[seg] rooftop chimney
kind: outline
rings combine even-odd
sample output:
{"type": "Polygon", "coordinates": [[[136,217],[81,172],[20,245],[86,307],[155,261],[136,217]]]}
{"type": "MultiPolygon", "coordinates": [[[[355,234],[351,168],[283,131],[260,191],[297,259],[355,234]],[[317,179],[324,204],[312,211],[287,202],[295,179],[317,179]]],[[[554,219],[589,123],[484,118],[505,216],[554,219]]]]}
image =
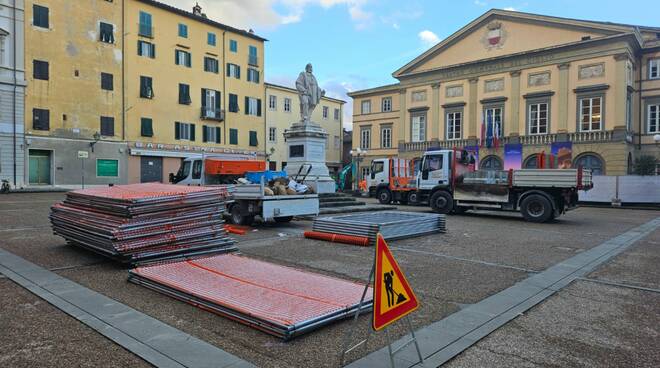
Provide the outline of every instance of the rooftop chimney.
{"type": "Polygon", "coordinates": [[[196,4],[193,8],[193,14],[198,16],[202,16],[202,9],[200,5],[196,2],[196,4]]]}

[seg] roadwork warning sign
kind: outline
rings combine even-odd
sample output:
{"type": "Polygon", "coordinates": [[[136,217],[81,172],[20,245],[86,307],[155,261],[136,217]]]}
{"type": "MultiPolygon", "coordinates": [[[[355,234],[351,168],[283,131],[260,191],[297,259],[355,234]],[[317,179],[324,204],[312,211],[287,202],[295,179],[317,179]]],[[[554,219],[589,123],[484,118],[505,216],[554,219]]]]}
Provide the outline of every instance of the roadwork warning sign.
{"type": "Polygon", "coordinates": [[[419,305],[417,299],[382,236],[378,234],[376,247],[375,268],[375,279],[373,299],[374,303],[372,327],[376,330],[380,330],[392,323],[417,309],[419,305]]]}

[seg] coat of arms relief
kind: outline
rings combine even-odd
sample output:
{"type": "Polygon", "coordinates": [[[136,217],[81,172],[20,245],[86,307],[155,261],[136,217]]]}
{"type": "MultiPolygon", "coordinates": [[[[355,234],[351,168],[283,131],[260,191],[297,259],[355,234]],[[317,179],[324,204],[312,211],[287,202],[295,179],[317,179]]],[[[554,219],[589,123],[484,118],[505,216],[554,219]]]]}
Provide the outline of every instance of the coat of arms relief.
{"type": "Polygon", "coordinates": [[[501,22],[497,21],[493,21],[486,26],[486,32],[482,40],[484,47],[488,50],[501,48],[506,40],[507,34],[501,22]]]}

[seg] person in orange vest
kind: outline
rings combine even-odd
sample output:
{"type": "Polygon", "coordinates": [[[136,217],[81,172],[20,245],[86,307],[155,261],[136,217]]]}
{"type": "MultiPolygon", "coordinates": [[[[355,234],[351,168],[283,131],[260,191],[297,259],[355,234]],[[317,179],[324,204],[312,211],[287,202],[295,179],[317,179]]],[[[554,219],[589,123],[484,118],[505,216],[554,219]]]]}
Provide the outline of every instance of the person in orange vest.
{"type": "Polygon", "coordinates": [[[358,184],[358,187],[360,191],[365,192],[367,191],[367,184],[366,180],[362,179],[358,184]]]}

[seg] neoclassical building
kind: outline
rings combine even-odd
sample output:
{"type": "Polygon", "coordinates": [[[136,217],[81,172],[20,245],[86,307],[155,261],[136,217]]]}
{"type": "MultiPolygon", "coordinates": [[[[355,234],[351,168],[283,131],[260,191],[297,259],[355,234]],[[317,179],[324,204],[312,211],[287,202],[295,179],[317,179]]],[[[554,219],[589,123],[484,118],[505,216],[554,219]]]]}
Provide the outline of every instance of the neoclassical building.
{"type": "Polygon", "coordinates": [[[539,153],[569,154],[571,164],[592,168],[596,174],[621,175],[631,172],[634,160],[641,155],[652,155],[660,159],[660,147],[653,139],[660,131],[660,28],[570,19],[500,10],[490,10],[393,73],[398,83],[349,93],[354,100],[353,123],[353,147],[368,150],[361,165],[362,175],[368,171],[368,162],[373,158],[394,155],[409,157],[419,156],[428,148],[478,147],[480,168],[535,167],[539,153]]]}

